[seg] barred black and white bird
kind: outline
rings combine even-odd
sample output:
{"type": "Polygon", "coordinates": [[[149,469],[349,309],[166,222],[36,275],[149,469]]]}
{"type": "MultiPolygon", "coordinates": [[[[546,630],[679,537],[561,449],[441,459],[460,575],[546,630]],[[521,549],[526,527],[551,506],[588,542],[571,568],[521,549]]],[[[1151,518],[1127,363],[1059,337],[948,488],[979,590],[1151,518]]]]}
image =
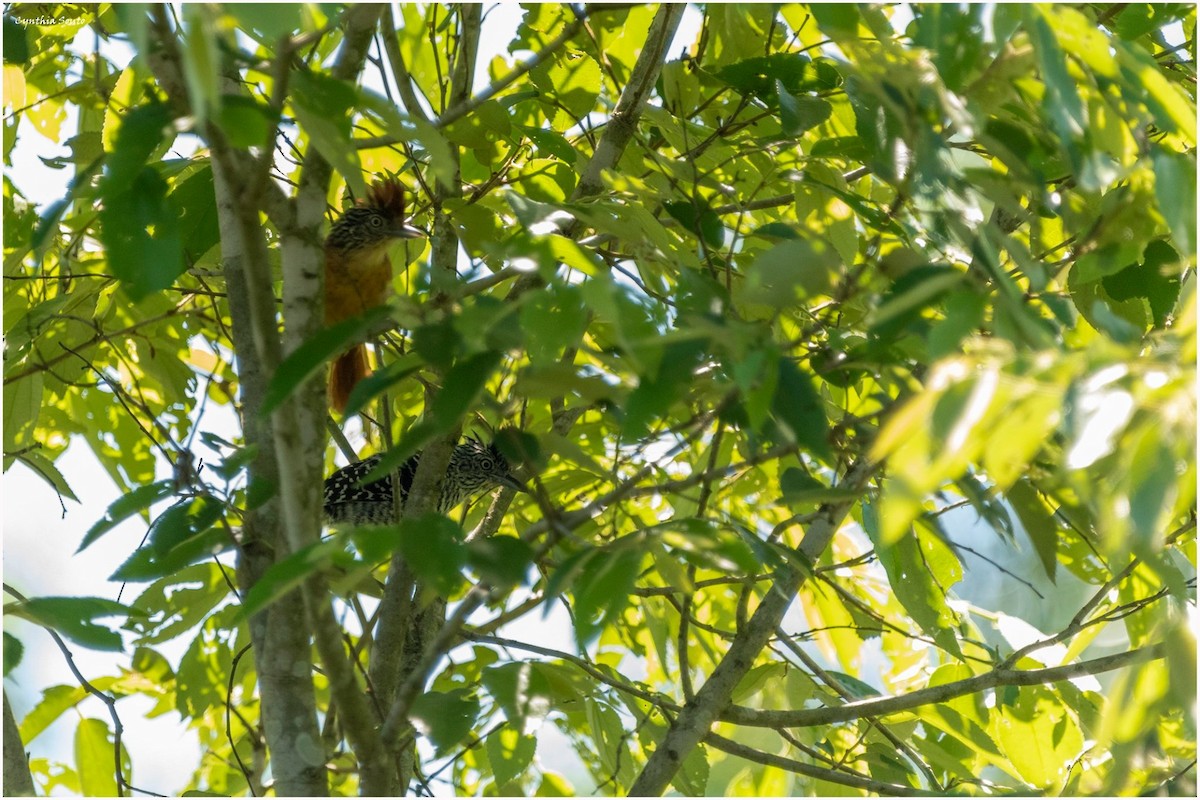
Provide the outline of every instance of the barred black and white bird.
{"type": "MultiPolygon", "coordinates": [[[[332,524],[384,525],[396,522],[392,480],[386,477],[360,486],[360,482],[378,463],[382,456],[374,455],[337,471],[324,481],[324,512],[326,521],[332,524]]],[[[506,459],[493,444],[487,445],[477,438],[468,438],[453,449],[437,505],[437,512],[445,514],[459,504],[497,487],[503,486],[519,491],[529,491],[512,473],[506,459]]],[[[412,484],[421,457],[418,452],[399,467],[399,486],[404,501],[412,484]]]]}

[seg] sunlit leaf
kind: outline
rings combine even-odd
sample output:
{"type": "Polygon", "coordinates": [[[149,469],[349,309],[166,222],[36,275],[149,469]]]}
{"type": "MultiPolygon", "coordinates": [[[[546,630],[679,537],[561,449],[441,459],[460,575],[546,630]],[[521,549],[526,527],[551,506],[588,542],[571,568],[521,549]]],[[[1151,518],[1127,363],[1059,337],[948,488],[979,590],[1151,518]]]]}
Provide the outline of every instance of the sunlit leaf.
{"type": "Polygon", "coordinates": [[[458,743],[471,731],[480,708],[478,701],[471,698],[465,690],[457,690],[448,693],[436,692],[426,692],[417,697],[410,710],[410,717],[419,730],[435,745],[439,752],[445,752],[458,743]]]}

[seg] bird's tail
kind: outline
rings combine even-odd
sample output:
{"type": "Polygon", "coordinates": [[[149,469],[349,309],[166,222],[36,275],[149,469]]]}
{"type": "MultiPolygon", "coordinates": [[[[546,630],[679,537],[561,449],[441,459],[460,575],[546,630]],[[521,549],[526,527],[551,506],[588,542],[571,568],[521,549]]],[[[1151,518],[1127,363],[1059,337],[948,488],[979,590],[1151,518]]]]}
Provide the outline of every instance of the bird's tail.
{"type": "Polygon", "coordinates": [[[340,413],[344,413],[351,392],[356,385],[369,374],[366,347],[359,343],[338,357],[332,365],[329,380],[329,401],[331,406],[340,413]]]}

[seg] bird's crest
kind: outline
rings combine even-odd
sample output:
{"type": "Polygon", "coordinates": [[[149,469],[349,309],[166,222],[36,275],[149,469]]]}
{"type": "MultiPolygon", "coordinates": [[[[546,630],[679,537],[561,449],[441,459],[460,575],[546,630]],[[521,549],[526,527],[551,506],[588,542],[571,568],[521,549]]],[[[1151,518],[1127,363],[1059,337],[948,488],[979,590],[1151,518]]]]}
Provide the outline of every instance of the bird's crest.
{"type": "Polygon", "coordinates": [[[372,184],[368,191],[368,195],[363,205],[376,208],[395,219],[403,219],[405,210],[404,193],[404,186],[395,177],[389,177],[372,184]]]}

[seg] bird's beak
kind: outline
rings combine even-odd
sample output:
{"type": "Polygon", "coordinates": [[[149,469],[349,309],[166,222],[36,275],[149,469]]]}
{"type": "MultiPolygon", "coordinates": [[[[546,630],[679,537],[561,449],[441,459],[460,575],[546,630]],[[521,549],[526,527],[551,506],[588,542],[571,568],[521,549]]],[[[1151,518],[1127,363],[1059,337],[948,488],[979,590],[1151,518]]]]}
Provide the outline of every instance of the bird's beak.
{"type": "Polygon", "coordinates": [[[429,236],[426,232],[411,226],[403,224],[392,227],[391,234],[394,238],[408,239],[423,238],[429,236]]]}
{"type": "Polygon", "coordinates": [[[530,493],[529,489],[515,477],[509,476],[504,476],[501,480],[502,485],[519,492],[530,493]]]}

